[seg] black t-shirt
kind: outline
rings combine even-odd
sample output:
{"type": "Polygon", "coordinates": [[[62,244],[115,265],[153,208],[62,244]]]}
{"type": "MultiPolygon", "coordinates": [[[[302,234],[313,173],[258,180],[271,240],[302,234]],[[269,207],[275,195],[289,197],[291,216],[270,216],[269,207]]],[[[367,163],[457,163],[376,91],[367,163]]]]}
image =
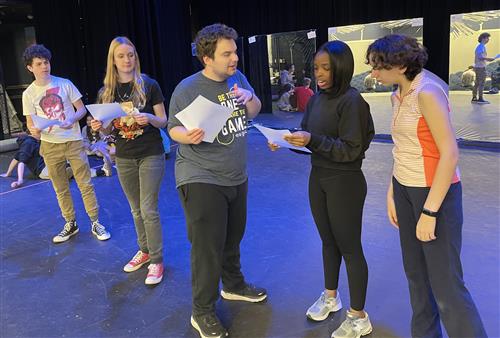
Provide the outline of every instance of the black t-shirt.
{"type": "Polygon", "coordinates": [[[40,145],[40,141],[29,135],[25,136],[20,136],[16,141],[20,149],[15,153],[14,157],[16,160],[25,164],[33,174],[34,176],[38,176],[41,172],[45,166],[43,159],[39,153],[40,145]]]}
{"type": "MultiPolygon", "coordinates": [[[[145,126],[141,126],[134,122],[129,125],[120,122],[120,119],[114,119],[113,124],[114,128],[113,133],[116,140],[116,156],[122,158],[135,159],[164,153],[163,143],[159,129],[149,124],[145,126]]],[[[154,115],[153,106],[165,101],[158,83],[154,80],[143,74],[142,76],[146,97],[146,102],[144,107],[138,107],[134,105],[140,112],[149,113],[154,115]]],[[[130,96],[133,84],[131,83],[118,83],[115,93],[115,102],[121,103],[131,101],[130,96]]]]}

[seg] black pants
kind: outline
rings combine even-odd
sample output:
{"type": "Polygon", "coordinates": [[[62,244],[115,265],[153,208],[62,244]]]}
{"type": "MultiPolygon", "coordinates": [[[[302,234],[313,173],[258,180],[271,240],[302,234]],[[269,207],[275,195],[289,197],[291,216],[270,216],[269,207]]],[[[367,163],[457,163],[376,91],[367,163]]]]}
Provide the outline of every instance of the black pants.
{"type": "Polygon", "coordinates": [[[404,268],[408,281],[411,304],[413,312],[411,327],[412,337],[442,337],[440,319],[442,320],[449,337],[487,337],[481,319],[472,298],[464,284],[460,255],[462,240],[462,225],[463,221],[462,206],[462,192],[460,183],[452,184],[441,206],[436,222],[436,228],[435,232],[437,239],[429,242],[422,242],[416,238],[416,226],[429,191],[429,188],[403,186],[393,177],[393,191],[398,221],[404,268]]]}
{"type": "Polygon", "coordinates": [[[326,289],[334,290],[338,289],[338,282],[342,256],[345,260],[348,277],[351,307],[355,310],[364,310],[368,277],[368,270],[361,243],[362,213],[367,190],[365,178],[361,170],[354,171],[336,170],[313,167],[311,171],[309,183],[309,195],[311,211],[322,240],[325,285],[326,289]]]}
{"type": "Polygon", "coordinates": [[[215,303],[219,296],[219,283],[221,278],[225,290],[238,290],[244,287],[245,283],[241,270],[240,259],[240,243],[244,234],[246,222],[248,181],[240,185],[230,187],[201,183],[191,183],[180,186],[178,190],[186,219],[188,236],[191,246],[192,293],[193,297],[193,315],[206,314],[215,310],[215,303]]]}

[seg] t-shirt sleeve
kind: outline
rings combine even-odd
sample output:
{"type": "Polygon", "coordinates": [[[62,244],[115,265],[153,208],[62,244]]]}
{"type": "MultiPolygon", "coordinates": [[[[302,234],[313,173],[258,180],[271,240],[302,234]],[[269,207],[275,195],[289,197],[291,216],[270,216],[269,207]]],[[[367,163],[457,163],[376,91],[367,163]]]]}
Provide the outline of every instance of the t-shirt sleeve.
{"type": "Polygon", "coordinates": [[[177,119],[176,114],[182,110],[184,108],[181,102],[181,91],[182,91],[179,86],[177,86],[174,91],[171,97],[169,105],[169,117],[167,127],[168,132],[169,130],[177,126],[182,126],[182,123],[177,119]]]}
{"type": "Polygon", "coordinates": [[[31,96],[27,91],[28,90],[25,90],[22,95],[22,99],[23,113],[24,116],[30,115],[34,115],[36,112],[32,97],[31,96]]]}
{"type": "Polygon", "coordinates": [[[74,103],[83,97],[82,96],[82,95],[76,87],[70,80],[66,80],[66,86],[67,94],[71,102],[74,103]]]}
{"type": "Polygon", "coordinates": [[[164,101],[165,100],[160,87],[157,81],[153,79],[149,79],[150,83],[151,99],[151,106],[153,106],[157,104],[163,103],[164,101]]]}
{"type": "Polygon", "coordinates": [[[245,89],[250,90],[254,95],[255,93],[255,92],[253,88],[248,81],[246,77],[243,73],[239,72],[238,71],[239,78],[240,84],[241,82],[241,87],[243,87],[245,89]]]}

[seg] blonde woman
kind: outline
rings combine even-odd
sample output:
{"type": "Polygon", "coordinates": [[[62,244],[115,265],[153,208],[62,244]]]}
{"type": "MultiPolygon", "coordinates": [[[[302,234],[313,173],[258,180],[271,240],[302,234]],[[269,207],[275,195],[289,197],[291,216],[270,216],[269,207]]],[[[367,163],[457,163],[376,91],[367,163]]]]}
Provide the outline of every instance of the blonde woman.
{"type": "MultiPolygon", "coordinates": [[[[104,80],[104,85],[100,90],[98,96],[98,103],[119,102],[129,115],[113,121],[112,125],[116,140],[116,163],[119,180],[130,205],[138,238],[139,250],[125,266],[123,271],[130,272],[136,271],[145,264],[149,263],[149,270],[145,283],[151,285],[161,282],[163,275],[163,256],[162,231],[158,208],[158,199],[161,182],[165,171],[164,149],[159,128],[166,127],[167,119],[164,106],[164,99],[160,87],[156,81],[141,73],[139,58],[135,47],[127,37],[117,37],[111,41],[108,53],[106,74],[104,80]]],[[[93,131],[102,129],[102,121],[92,120],[91,124],[93,131]]]]}

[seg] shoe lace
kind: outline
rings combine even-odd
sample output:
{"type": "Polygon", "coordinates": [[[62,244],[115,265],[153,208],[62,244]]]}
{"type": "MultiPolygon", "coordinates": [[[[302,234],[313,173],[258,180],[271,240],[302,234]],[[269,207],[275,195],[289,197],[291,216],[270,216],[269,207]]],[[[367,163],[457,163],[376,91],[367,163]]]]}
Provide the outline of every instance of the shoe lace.
{"type": "Polygon", "coordinates": [[[361,318],[352,317],[348,315],[346,317],[346,324],[347,324],[351,327],[353,331],[358,332],[362,331],[361,318]]]}
{"type": "Polygon", "coordinates": [[[70,221],[66,222],[62,230],[59,235],[62,236],[64,236],[71,231],[71,230],[74,226],[74,221],[70,221]]]}
{"type": "Polygon", "coordinates": [[[150,264],[148,268],[149,270],[149,274],[158,275],[160,272],[161,268],[161,264],[150,264]]]}
{"type": "Polygon", "coordinates": [[[134,262],[136,264],[140,263],[142,260],[144,255],[145,255],[142,251],[138,251],[140,252],[137,252],[135,256],[132,258],[132,262],[134,262]]]}
{"type": "Polygon", "coordinates": [[[215,327],[219,325],[220,325],[220,323],[218,319],[215,314],[210,313],[205,316],[204,320],[207,325],[207,326],[211,327],[215,327]]]}
{"type": "Polygon", "coordinates": [[[105,234],[105,229],[103,225],[98,222],[100,221],[94,221],[92,224],[94,231],[101,235],[105,234]]]}

